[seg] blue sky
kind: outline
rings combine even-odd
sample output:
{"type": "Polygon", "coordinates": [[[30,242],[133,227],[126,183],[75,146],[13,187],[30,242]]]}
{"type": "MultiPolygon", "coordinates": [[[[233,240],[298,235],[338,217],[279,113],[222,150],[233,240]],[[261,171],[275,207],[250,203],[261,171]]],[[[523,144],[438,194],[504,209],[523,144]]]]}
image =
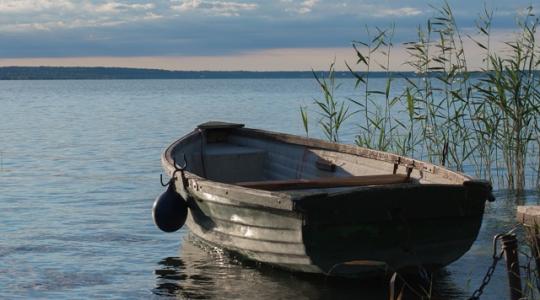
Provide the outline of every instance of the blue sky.
{"type": "MultiPolygon", "coordinates": [[[[417,26],[424,23],[434,13],[430,5],[438,5],[441,1],[389,0],[345,0],[341,1],[315,0],[280,0],[276,1],[228,0],[93,1],[61,0],[0,0],[0,65],[109,65],[179,69],[303,69],[320,68],[323,59],[326,66],[333,58],[344,59],[350,54],[350,41],[366,39],[364,25],[386,27],[392,23],[396,24],[395,44],[414,39],[417,26]]],[[[495,10],[495,29],[503,35],[514,28],[516,13],[532,3],[528,0],[492,1],[485,2],[495,10]]],[[[469,0],[449,1],[461,28],[471,31],[476,17],[483,9],[484,1],[469,0]]]]}

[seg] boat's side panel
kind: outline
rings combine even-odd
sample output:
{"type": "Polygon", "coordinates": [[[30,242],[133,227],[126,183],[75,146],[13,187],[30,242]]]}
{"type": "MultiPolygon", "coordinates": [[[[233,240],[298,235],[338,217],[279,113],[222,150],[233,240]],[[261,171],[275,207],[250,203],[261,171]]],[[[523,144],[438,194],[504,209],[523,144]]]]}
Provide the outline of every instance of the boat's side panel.
{"type": "Polygon", "coordinates": [[[274,143],[279,143],[287,145],[304,147],[312,149],[319,149],[356,156],[385,164],[392,164],[397,163],[402,168],[410,166],[423,177],[425,183],[431,183],[461,184],[471,178],[463,174],[458,173],[439,166],[390,153],[365,148],[352,145],[334,143],[326,141],[287,134],[254,129],[243,128],[235,131],[233,135],[256,140],[265,140],[274,143]]]}
{"type": "MultiPolygon", "coordinates": [[[[379,160],[349,153],[306,146],[290,144],[270,139],[262,139],[250,136],[236,135],[230,135],[229,142],[247,147],[254,147],[267,150],[267,159],[264,166],[265,177],[269,180],[330,177],[356,176],[392,174],[394,170],[394,164],[383,160],[379,160]],[[317,161],[323,160],[336,165],[332,172],[317,167],[317,161]]],[[[451,184],[453,181],[441,176],[437,176],[425,170],[414,169],[410,176],[423,183],[440,184],[451,184]]],[[[406,174],[406,166],[401,166],[395,171],[399,174],[406,174]]]]}
{"type": "Polygon", "coordinates": [[[399,187],[392,189],[369,189],[362,192],[345,194],[327,198],[311,199],[297,203],[297,209],[304,212],[306,218],[303,230],[303,237],[307,253],[315,264],[323,270],[333,270],[337,272],[343,272],[347,269],[344,263],[357,260],[385,261],[391,269],[398,269],[415,265],[438,266],[445,266],[460,257],[469,249],[476,238],[481,224],[485,200],[468,197],[466,188],[453,186],[429,185],[413,187],[399,187]]]}
{"type": "Polygon", "coordinates": [[[236,201],[232,199],[217,198],[213,195],[199,191],[191,193],[188,203],[190,208],[187,224],[193,234],[205,242],[239,254],[249,259],[274,265],[296,271],[309,272],[322,272],[319,268],[311,263],[311,259],[306,254],[302,236],[302,216],[294,212],[274,209],[268,209],[261,206],[247,206],[235,205],[236,201]]]}
{"type": "Polygon", "coordinates": [[[306,154],[305,147],[282,143],[273,143],[265,140],[249,138],[231,135],[229,141],[238,145],[253,147],[267,150],[267,159],[264,166],[264,170],[267,180],[275,180],[297,178],[302,178],[302,163],[305,159],[306,154]]]}
{"type": "Polygon", "coordinates": [[[445,266],[463,255],[471,246],[477,235],[481,222],[484,205],[482,200],[469,198],[465,189],[448,186],[429,186],[410,189],[401,186],[393,190],[369,189],[352,194],[348,192],[328,198],[314,197],[296,203],[296,213],[267,209],[263,207],[231,205],[233,199],[217,199],[210,194],[196,193],[190,199],[190,213],[187,224],[195,235],[206,242],[240,254],[246,258],[297,271],[321,273],[344,276],[371,276],[390,270],[420,265],[429,266],[445,266]]]}
{"type": "MultiPolygon", "coordinates": [[[[383,174],[386,170],[381,170],[381,164],[386,164],[374,160],[357,157],[353,159],[351,155],[344,154],[333,151],[327,151],[273,141],[242,136],[233,136],[229,138],[231,142],[240,145],[265,149],[268,153],[268,158],[264,168],[268,179],[273,180],[328,177],[348,176],[364,174],[383,174]],[[316,162],[322,159],[335,164],[335,169],[330,172],[316,167],[316,162]],[[349,157],[349,161],[345,160],[349,157]]],[[[389,170],[386,174],[392,173],[392,165],[388,164],[385,169],[389,170]]]]}

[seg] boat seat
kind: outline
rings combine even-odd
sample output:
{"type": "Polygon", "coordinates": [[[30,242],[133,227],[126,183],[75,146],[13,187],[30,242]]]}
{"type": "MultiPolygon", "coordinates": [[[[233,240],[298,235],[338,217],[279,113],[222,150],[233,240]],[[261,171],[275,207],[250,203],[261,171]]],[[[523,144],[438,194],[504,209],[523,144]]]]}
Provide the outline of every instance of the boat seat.
{"type": "Polygon", "coordinates": [[[300,179],[280,180],[264,181],[236,182],[237,185],[250,188],[266,190],[288,190],[303,189],[324,188],[347,187],[352,187],[372,185],[384,185],[406,183],[412,181],[409,176],[402,174],[388,174],[384,175],[349,176],[343,177],[328,177],[309,179],[300,179]]]}
{"type": "Polygon", "coordinates": [[[199,152],[193,153],[192,161],[195,162],[194,171],[199,174],[211,180],[228,183],[242,181],[257,181],[265,179],[263,170],[264,164],[267,154],[265,150],[253,147],[242,146],[226,143],[207,143],[203,150],[204,156],[199,152]],[[201,157],[203,157],[204,161],[201,161],[201,157]]]}

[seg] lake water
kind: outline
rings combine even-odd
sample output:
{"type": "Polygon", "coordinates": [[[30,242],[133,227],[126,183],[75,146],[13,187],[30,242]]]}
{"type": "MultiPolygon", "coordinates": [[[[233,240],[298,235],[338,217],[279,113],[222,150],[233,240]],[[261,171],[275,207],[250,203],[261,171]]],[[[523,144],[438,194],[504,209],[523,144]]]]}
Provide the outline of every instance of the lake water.
{"type": "MultiPolygon", "coordinates": [[[[159,183],[161,153],[166,146],[204,121],[219,120],[244,123],[248,126],[297,134],[304,133],[297,107],[311,104],[313,98],[319,96],[316,83],[310,79],[237,80],[155,80],[75,81],[0,81],[0,298],[52,298],[56,299],[111,298],[130,299],[172,297],[206,299],[332,299],[363,298],[386,299],[386,284],[382,282],[366,282],[302,276],[235,260],[215,249],[209,249],[185,240],[188,235],[185,229],[172,234],[161,233],[152,223],[151,208],[154,199],[163,189],[159,183]]],[[[436,275],[435,289],[446,298],[462,298],[470,295],[479,284],[491,261],[491,240],[494,234],[504,232],[514,226],[515,203],[538,203],[538,196],[531,192],[519,200],[503,191],[496,191],[497,201],[487,205],[484,222],[477,241],[466,255],[436,275]]],[[[508,293],[504,268],[501,263],[484,294],[486,299],[506,298],[508,293]]],[[[353,126],[344,129],[344,139],[353,140],[353,126]]],[[[342,97],[353,89],[343,88],[342,97]]]]}

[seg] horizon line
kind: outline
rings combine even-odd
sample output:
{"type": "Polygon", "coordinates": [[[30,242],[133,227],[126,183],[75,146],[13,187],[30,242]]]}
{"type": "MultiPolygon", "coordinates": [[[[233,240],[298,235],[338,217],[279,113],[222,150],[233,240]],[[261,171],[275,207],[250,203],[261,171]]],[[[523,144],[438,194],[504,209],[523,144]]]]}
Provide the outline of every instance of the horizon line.
{"type": "MultiPolygon", "coordinates": [[[[115,66],[73,66],[51,65],[25,66],[27,65],[7,65],[5,66],[0,66],[0,69],[11,68],[46,68],[69,69],[74,69],[78,68],[83,69],[121,69],[144,70],[148,70],[168,72],[214,72],[218,73],[229,72],[239,72],[262,73],[287,72],[331,72],[328,70],[319,69],[301,70],[255,70],[241,69],[219,70],[204,69],[200,70],[190,69],[165,69],[157,67],[137,67],[115,66]]],[[[412,70],[391,70],[387,71],[379,70],[372,70],[368,73],[416,73],[412,70]]],[[[334,72],[340,72],[351,73],[351,71],[347,69],[334,70],[334,72]]],[[[366,73],[369,71],[357,71],[357,73],[366,73]]]]}

